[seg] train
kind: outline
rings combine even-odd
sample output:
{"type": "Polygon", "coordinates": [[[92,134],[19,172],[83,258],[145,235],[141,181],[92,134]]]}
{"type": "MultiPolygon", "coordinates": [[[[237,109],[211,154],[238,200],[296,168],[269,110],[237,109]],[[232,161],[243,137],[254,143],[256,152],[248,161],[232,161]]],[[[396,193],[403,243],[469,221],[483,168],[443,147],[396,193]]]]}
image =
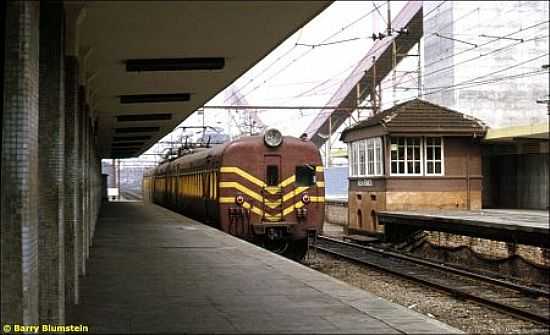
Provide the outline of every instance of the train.
{"type": "Polygon", "coordinates": [[[144,199],[219,229],[227,233],[257,244],[276,253],[298,260],[304,257],[310,244],[317,236],[324,220],[324,206],[325,196],[324,171],[319,151],[314,144],[303,137],[284,136],[276,128],[269,128],[259,135],[242,137],[222,144],[188,149],[145,173],[143,181],[144,199]]]}

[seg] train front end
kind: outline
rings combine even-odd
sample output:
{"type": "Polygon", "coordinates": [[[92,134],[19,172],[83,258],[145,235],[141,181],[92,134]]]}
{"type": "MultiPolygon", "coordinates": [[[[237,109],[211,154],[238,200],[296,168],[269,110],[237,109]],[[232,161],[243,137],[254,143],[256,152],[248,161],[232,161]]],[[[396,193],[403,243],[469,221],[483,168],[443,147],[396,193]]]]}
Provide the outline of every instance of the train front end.
{"type": "Polygon", "coordinates": [[[306,140],[290,137],[283,137],[280,131],[272,128],[265,131],[264,136],[253,136],[233,141],[224,151],[221,163],[219,184],[220,220],[223,229],[231,234],[256,241],[272,251],[294,258],[302,258],[307,250],[308,241],[318,233],[324,219],[324,176],[320,153],[313,143],[306,140]]]}

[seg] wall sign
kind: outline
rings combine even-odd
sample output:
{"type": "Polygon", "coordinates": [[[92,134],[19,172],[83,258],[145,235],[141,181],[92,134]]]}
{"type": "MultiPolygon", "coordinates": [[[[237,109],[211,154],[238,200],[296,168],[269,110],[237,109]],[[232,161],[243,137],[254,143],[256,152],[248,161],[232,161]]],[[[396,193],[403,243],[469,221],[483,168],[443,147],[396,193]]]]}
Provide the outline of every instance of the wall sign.
{"type": "Polygon", "coordinates": [[[357,185],[360,186],[373,186],[373,180],[371,179],[360,179],[358,180],[357,181],[357,185]]]}

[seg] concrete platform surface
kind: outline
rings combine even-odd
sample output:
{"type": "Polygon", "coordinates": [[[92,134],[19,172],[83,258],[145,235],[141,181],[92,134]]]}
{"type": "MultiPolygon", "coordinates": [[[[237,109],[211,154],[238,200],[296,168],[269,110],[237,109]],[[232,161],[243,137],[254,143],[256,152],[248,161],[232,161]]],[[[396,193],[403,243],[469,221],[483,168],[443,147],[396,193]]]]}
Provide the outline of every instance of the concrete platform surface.
{"type": "Polygon", "coordinates": [[[450,222],[476,226],[493,227],[510,230],[532,232],[548,234],[550,230],[549,221],[549,212],[544,210],[525,210],[503,209],[483,209],[481,210],[421,210],[399,211],[381,211],[377,215],[386,217],[390,216],[419,219],[433,219],[442,221],[446,220],[450,222]]]}
{"type": "Polygon", "coordinates": [[[88,264],[86,276],[81,279],[81,303],[67,314],[67,323],[88,325],[90,332],[119,333],[373,333],[377,334],[422,333],[461,333],[459,331],[431,318],[390,302],[297,263],[276,255],[217,230],[160,207],[136,202],[113,202],[105,204],[102,210],[88,264]]]}
{"type": "Polygon", "coordinates": [[[377,212],[379,223],[385,225],[384,230],[387,238],[391,240],[409,230],[421,229],[431,231],[437,231],[512,243],[528,245],[545,248],[550,248],[550,239],[549,216],[548,211],[536,210],[529,210],[484,209],[480,210],[438,210],[384,211],[377,212]]]}

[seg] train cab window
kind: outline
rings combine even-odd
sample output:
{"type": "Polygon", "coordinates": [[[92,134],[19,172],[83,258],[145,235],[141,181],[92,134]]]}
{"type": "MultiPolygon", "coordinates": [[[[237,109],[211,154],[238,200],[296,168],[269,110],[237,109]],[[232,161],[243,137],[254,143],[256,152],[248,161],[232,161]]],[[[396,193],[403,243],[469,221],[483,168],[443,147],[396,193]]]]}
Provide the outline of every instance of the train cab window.
{"type": "Polygon", "coordinates": [[[274,165],[268,165],[266,169],[266,175],[267,185],[270,186],[277,186],[279,182],[279,175],[278,166],[274,165]]]}
{"type": "Polygon", "coordinates": [[[315,166],[309,165],[305,165],[303,166],[296,166],[296,180],[295,182],[296,186],[311,186],[315,184],[315,166]]]}

